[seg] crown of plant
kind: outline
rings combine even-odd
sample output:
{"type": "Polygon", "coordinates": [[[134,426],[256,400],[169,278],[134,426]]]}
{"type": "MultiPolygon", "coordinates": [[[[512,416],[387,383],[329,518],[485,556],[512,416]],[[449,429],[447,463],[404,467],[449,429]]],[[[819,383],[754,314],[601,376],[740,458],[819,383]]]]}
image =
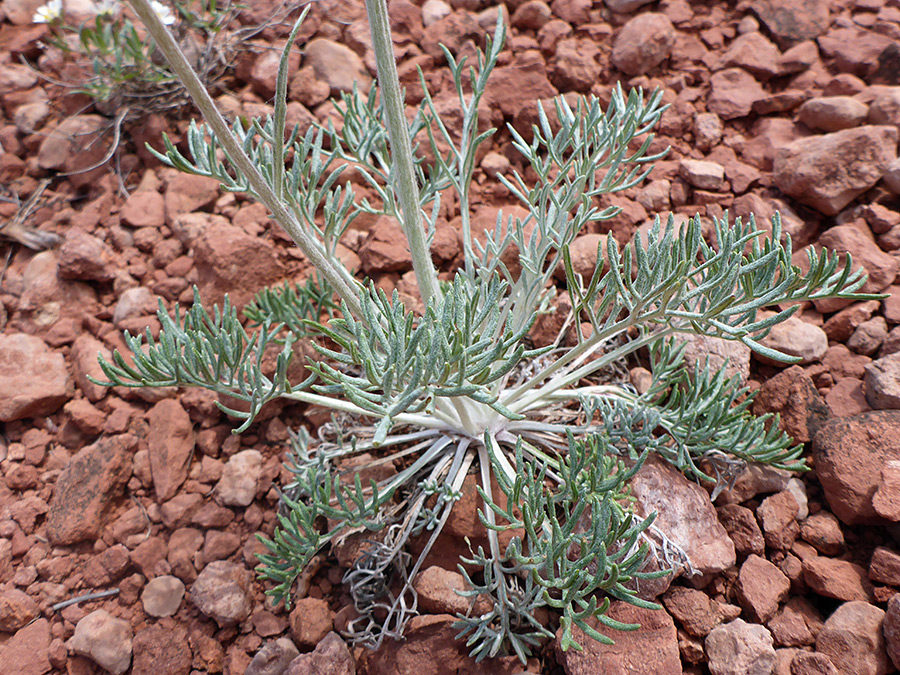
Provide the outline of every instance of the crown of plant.
{"type": "Polygon", "coordinates": [[[699,216],[676,229],[672,217],[622,248],[610,236],[589,279],[575,274],[568,248],[587,224],[615,217],[618,209],[597,207],[598,197],[636,186],[650,171],[652,130],[662,114],[661,95],[615,89],[606,111],[593,96],[536,105],[539,122],[528,139],[510,127],[513,145],[537,179],[532,185],[519,172],[497,177],[529,213],[523,219],[498,212],[493,231],[473,231],[469,188],[477,166],[476,151],[496,130],[479,133],[478,106],[505,40],[502,20],[472,65],[444,50],[462,113],[462,131],[454,135],[442,119],[420,73],[425,98],[411,123],[404,115],[384,0],[367,0],[380,84],[365,97],[355,90],[335,102],[344,124],[316,125],[303,135],[285,129],[288,52],[307,10],[298,19],[280,63],[273,116],[228,127],[145,0],[133,4],[207,120],[188,131],[189,158],[167,140],[159,159],[183,171],[216,178],[226,190],[246,192],[264,204],[318,270],[307,284],[263,290],[246,309],[244,323],[227,300],[210,315],[197,295],[191,309],[170,316],[160,304],[160,337],[126,335],[130,362],[119,354],[103,367],[112,384],[128,386],[198,386],[243,400],[250,410],[223,409],[250,425],[264,403],[279,398],[330,408],[335,417],[313,438],[298,429],[288,463],[294,479],[284,487],[276,529],[259,569],[270,594],[290,605],[293,583],[315,554],[354,535],[369,541],[345,577],[359,614],[348,630],[354,640],[375,647],[387,636],[398,637],[416,611],[415,576],[443,528],[471,471],[478,481],[485,540],[459,565],[471,588],[463,595],[490,598],[490,612],[458,616],[460,633],[478,659],[512,651],[524,660],[539,640],[554,634],[535,618],[535,610],[548,606],[560,612],[562,648],[577,647],[573,627],[609,643],[592,619],[608,632],[632,628],[605,616],[611,599],[657,608],[636,595],[634,580],[657,577],[691,563],[652,521],[632,511],[627,482],[654,452],[693,478],[723,487],[749,461],[802,471],[801,452],[770,417],[747,412],[754,396],[734,377],[699,367],[689,376],[676,335],[702,335],[734,340],[771,359],[792,360],[758,342],[772,327],[795,313],[798,301],[828,297],[871,298],[858,292],[866,277],[836,255],[809,249],[809,272],[791,264],[792,247],[776,216],[767,237],[750,221],[716,219],[712,245],[702,237],[699,216]],[[353,219],[361,212],[396,217],[406,236],[424,309],[417,314],[341,265],[334,249],[353,219]],[[429,253],[443,191],[454,190],[459,204],[464,261],[449,283],[439,281],[429,253]],[[562,266],[572,307],[565,323],[586,324],[573,346],[530,347],[526,338],[538,315],[552,311],[554,271],[562,266]],[[600,377],[642,347],[648,349],[654,378],[646,393],[600,377]],[[317,352],[304,382],[290,382],[287,373],[297,340],[309,340],[317,352]],[[345,174],[359,172],[378,199],[358,198],[345,174]],[[264,372],[261,355],[273,344],[280,350],[274,372],[264,372]],[[363,480],[360,475],[387,465],[396,469],[388,478],[363,480]],[[417,156],[414,142],[427,144],[435,161],[430,165],[417,156]],[[411,536],[426,542],[415,560],[406,550],[411,536]],[[502,254],[515,249],[519,265],[511,269],[502,254]],[[761,318],[760,309],[787,307],[761,318]]]}

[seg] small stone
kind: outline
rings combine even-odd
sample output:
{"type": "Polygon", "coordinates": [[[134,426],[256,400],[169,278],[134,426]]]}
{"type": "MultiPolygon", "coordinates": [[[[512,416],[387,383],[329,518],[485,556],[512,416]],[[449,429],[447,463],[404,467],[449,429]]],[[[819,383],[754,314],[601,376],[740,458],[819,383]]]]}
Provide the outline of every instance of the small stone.
{"type": "Polygon", "coordinates": [[[821,629],[822,621],[820,616],[815,608],[809,601],[802,597],[795,597],[788,601],[781,612],[768,622],[767,626],[771,631],[776,644],[789,647],[797,647],[813,645],[815,641],[815,635],[821,629]]]}
{"type": "Polygon", "coordinates": [[[266,643],[254,656],[246,670],[244,675],[283,675],[295,658],[299,656],[299,651],[289,638],[284,637],[266,643]]]}
{"type": "Polygon", "coordinates": [[[890,549],[880,546],[875,549],[871,558],[868,576],[871,580],[893,586],[900,586],[900,554],[890,549]]]}
{"type": "Polygon", "coordinates": [[[110,247],[104,241],[77,228],[73,228],[68,231],[59,251],[59,262],[58,272],[61,278],[95,281],[103,283],[111,281],[115,278],[115,255],[110,247]]]}
{"type": "Polygon", "coordinates": [[[900,264],[895,257],[885,253],[868,237],[860,230],[851,225],[842,225],[829,229],[820,236],[818,243],[832,252],[851,254],[855,265],[861,266],[868,275],[868,280],[859,291],[866,293],[875,293],[880,292],[889,286],[893,282],[900,264]]]}
{"type": "Polygon", "coordinates": [[[39,613],[39,608],[32,598],[23,592],[15,588],[8,588],[0,591],[0,632],[14,633],[29,624],[39,613]]]}
{"type": "Polygon", "coordinates": [[[800,527],[796,520],[798,515],[798,505],[796,500],[790,492],[785,490],[770,496],[763,500],[757,510],[757,517],[761,524],[767,546],[779,550],[785,550],[789,549],[798,536],[800,527]]]}
{"type": "MultiPolygon", "coordinates": [[[[799,364],[808,364],[820,360],[828,348],[828,338],[822,328],[807,322],[798,317],[793,316],[771,328],[770,333],[758,341],[765,346],[790,356],[800,358],[799,364]]],[[[754,357],[764,363],[771,365],[779,363],[754,353],[754,357]]]]}
{"type": "Polygon", "coordinates": [[[627,603],[614,600],[607,613],[608,618],[626,623],[641,624],[637,630],[625,632],[611,632],[592,620],[588,620],[593,627],[615,639],[616,645],[604,644],[586,635],[576,627],[572,631],[576,641],[582,648],[581,652],[572,647],[565,651],[560,648],[561,629],[557,630],[556,652],[557,660],[567,673],[640,673],[644,675],[665,675],[681,672],[677,633],[672,617],[665,612],[635,607],[627,603]]]}
{"type": "Polygon", "coordinates": [[[868,106],[853,97],[847,96],[837,96],[812,99],[802,104],[798,110],[798,120],[811,129],[829,132],[833,132],[855,127],[864,123],[868,114],[868,106]]]}
{"type": "Polygon", "coordinates": [[[82,449],[67,462],[56,482],[46,522],[46,535],[53,545],[71,545],[85,540],[98,538],[101,528],[106,521],[106,514],[116,498],[120,495],[131,476],[131,456],[137,440],[133,435],[102,437],[98,442],[82,449]]]}
{"type": "Polygon", "coordinates": [[[63,354],[52,351],[41,338],[21,333],[8,333],[0,336],[0,421],[7,422],[29,417],[46,416],[58,410],[71,396],[70,382],[63,354]]]}
{"type": "Polygon", "coordinates": [[[889,600],[887,604],[887,610],[884,616],[883,623],[883,634],[885,641],[886,651],[895,667],[900,667],[900,594],[894,594],[889,600]]]}
{"type": "Polygon", "coordinates": [[[686,181],[696,188],[704,190],[710,190],[717,191],[722,189],[724,180],[724,167],[714,162],[685,159],[680,162],[679,173],[686,181]]]}
{"type": "Polygon", "coordinates": [[[318,644],[328,634],[333,630],[333,614],[326,601],[317,598],[307,597],[298,600],[290,615],[290,628],[291,634],[296,644],[303,648],[309,649],[318,644]]]}
{"type": "Polygon", "coordinates": [[[329,632],[317,645],[314,651],[300,655],[293,660],[284,675],[356,675],[356,662],[346,644],[336,632],[329,632]]]}
{"type": "Polygon", "coordinates": [[[881,480],[872,498],[872,504],[876,512],[882,517],[892,522],[900,522],[900,461],[892,460],[885,463],[881,470],[881,480]]]}
{"type": "Polygon", "coordinates": [[[256,450],[244,450],[233,455],[224,466],[222,476],[215,488],[216,498],[221,504],[229,506],[249,506],[253,501],[256,495],[258,481],[262,471],[263,458],[260,452],[256,450]]]}
{"type": "Polygon", "coordinates": [[[840,675],[839,672],[828,657],[824,654],[804,652],[801,652],[795,655],[791,663],[791,675],[840,675]]]}
{"type": "Polygon", "coordinates": [[[830,411],[806,371],[801,366],[792,366],[767,379],[760,388],[753,403],[752,410],[754,414],[776,413],[780,414],[780,427],[797,442],[803,443],[809,442],[814,434],[830,416],[830,411]]]}
{"type": "MultiPolygon", "coordinates": [[[[418,595],[419,605],[422,611],[433,614],[465,614],[469,611],[470,603],[470,598],[464,596],[459,593],[470,589],[461,573],[436,566],[432,566],[418,573],[414,582],[414,587],[418,595]]],[[[485,611],[489,611],[489,606],[479,608],[485,611]]],[[[476,613],[483,613],[475,609],[476,613]]]]}
{"type": "Polygon", "coordinates": [[[344,45],[325,38],[316,38],[305,45],[305,64],[312,66],[318,79],[330,85],[332,95],[337,96],[342,92],[350,93],[355,86],[364,94],[368,92],[371,80],[361,59],[353,50],[344,45]]]}
{"type": "Polygon", "coordinates": [[[190,593],[190,600],[202,613],[213,619],[221,626],[233,625],[248,619],[251,610],[250,575],[243,566],[224,561],[216,561],[207,565],[193,583],[190,593]]]}
{"type": "Polygon", "coordinates": [[[120,675],[129,669],[132,656],[132,629],[128,622],[115,617],[101,609],[90,613],[78,621],[73,637],[68,641],[69,649],[88,658],[115,675],[120,675]]]}
{"type": "Polygon", "coordinates": [[[722,55],[716,65],[716,69],[735,67],[743,68],[761,80],[767,80],[779,74],[780,70],[779,60],[781,55],[777,47],[759,31],[750,31],[735,38],[722,55]]]}
{"type": "Polygon", "coordinates": [[[719,520],[725,528],[733,542],[737,553],[742,556],[750,554],[763,555],[765,550],[765,540],[754,515],[751,510],[737,504],[726,504],[717,509],[719,520]]]}
{"type": "Polygon", "coordinates": [[[852,601],[841,605],[826,621],[816,640],[816,651],[828,656],[839,672],[857,675],[884,675],[891,670],[886,651],[882,627],[886,612],[864,601],[852,601]]]}
{"type": "Polygon", "coordinates": [[[51,641],[51,631],[50,624],[45,618],[41,617],[21,628],[0,645],[0,675],[42,675],[51,671],[52,667],[48,657],[51,641]]]}
{"type": "Polygon", "coordinates": [[[900,412],[894,411],[865,412],[852,417],[836,418],[827,421],[814,437],[812,447],[817,475],[831,510],[846,525],[872,524],[884,524],[885,520],[874,508],[872,499],[881,481],[881,469],[888,461],[900,460],[900,412]]]}
{"type": "Polygon", "coordinates": [[[630,75],[645,73],[657,66],[669,56],[676,39],[676,31],[671,21],[664,14],[649,12],[638,15],[631,19],[622,27],[613,44],[612,63],[619,70],[630,75]]]}
{"type": "Polygon", "coordinates": [[[192,654],[187,632],[181,625],[175,623],[161,622],[144,627],[137,632],[133,641],[133,662],[132,675],[185,674],[191,672],[192,654]]]}
{"type": "Polygon", "coordinates": [[[773,178],[777,187],[786,194],[826,215],[835,215],[861,194],[875,185],[895,158],[898,134],[897,127],[869,125],[800,139],[779,150],[775,158],[773,178]]]}
{"type": "Polygon", "coordinates": [[[142,593],[141,598],[145,612],[149,615],[158,618],[172,616],[178,611],[185,593],[185,587],[181,580],[174,576],[166,575],[149,580],[142,593]]]}
{"type": "Polygon", "coordinates": [[[682,626],[686,632],[692,636],[703,638],[716,626],[723,621],[724,615],[719,604],[702,591],[681,586],[672,586],[661,598],[666,609],[682,626]]]}
{"type": "Polygon", "coordinates": [[[176,399],[164,399],[152,407],[148,414],[149,430],[148,443],[150,466],[157,499],[160,503],[171,499],[181,485],[187,478],[194,449],[195,439],[192,423],[188,414],[176,399]]]}
{"type": "Polygon", "coordinates": [[[844,601],[867,601],[872,599],[872,587],[867,577],[865,569],[851,562],[824,557],[814,557],[803,561],[803,578],[810,589],[820,595],[844,601]]]}
{"type": "Polygon", "coordinates": [[[451,14],[453,10],[451,6],[443,0],[427,0],[422,6],[422,17],[423,25],[427,27],[451,14]]]}
{"type": "Polygon", "coordinates": [[[713,629],[706,638],[705,645],[710,673],[714,675],[771,675],[775,665],[775,652],[771,634],[764,626],[746,623],[739,618],[731,622],[713,629]]]}
{"type": "Polygon", "coordinates": [[[829,7],[818,0],[756,0],[750,8],[774,37],[777,43],[784,49],[815,38],[825,33],[831,22],[829,7]]]}
{"type": "Polygon", "coordinates": [[[741,68],[729,68],[713,73],[710,80],[711,90],[707,103],[707,110],[716,114],[721,118],[727,120],[744,117],[750,114],[755,103],[766,98],[768,94],[751,74],[741,68]]]}
{"type": "Polygon", "coordinates": [[[810,516],[801,524],[800,535],[803,540],[811,544],[822,554],[832,556],[840,554],[844,547],[844,537],[838,519],[831,513],[824,510],[810,516]]]}
{"type": "Polygon", "coordinates": [[[750,555],[742,565],[739,573],[737,585],[737,596],[743,608],[754,621],[760,623],[765,623],[774,617],[780,603],[785,600],[790,590],[790,581],[776,566],[764,558],[756,555],[750,555]]]}
{"type": "Polygon", "coordinates": [[[865,368],[866,400],[873,409],[880,410],[893,410],[900,409],[900,352],[883,357],[869,364],[865,368]]]}
{"type": "Polygon", "coordinates": [[[847,346],[856,353],[871,356],[875,354],[881,347],[888,335],[888,330],[887,323],[884,317],[877,316],[860,324],[853,333],[847,343],[847,346]]]}
{"type": "MultiPolygon", "coordinates": [[[[718,144],[722,138],[724,130],[724,126],[720,117],[714,113],[709,112],[696,114],[694,118],[694,135],[698,148],[703,151],[707,151],[718,144]]],[[[647,209],[653,212],[657,212],[662,209],[647,209]]]]}

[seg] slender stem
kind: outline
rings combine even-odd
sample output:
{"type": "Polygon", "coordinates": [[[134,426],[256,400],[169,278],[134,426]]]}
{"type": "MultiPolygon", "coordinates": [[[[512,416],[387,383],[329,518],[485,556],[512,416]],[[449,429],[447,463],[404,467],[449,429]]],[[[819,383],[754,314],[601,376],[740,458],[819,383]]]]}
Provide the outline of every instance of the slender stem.
{"type": "Polygon", "coordinates": [[[278,222],[288,233],[311,263],[322,273],[353,314],[361,316],[357,285],[341,265],[328,257],[319,243],[304,230],[277,197],[272,187],[265,179],[241,147],[201,81],[191,67],[177,43],[151,7],[149,0],[129,0],[133,8],[143,22],[174,72],[178,77],[221,145],[237,169],[246,176],[252,189],[278,222]]]}
{"type": "Polygon", "coordinates": [[[411,144],[399,82],[392,42],[386,0],[366,0],[366,5],[377,68],[380,92],[384,102],[385,116],[390,139],[393,166],[392,177],[402,212],[402,226],[408,242],[415,274],[422,299],[426,304],[433,298],[440,298],[440,291],[437,276],[427,244],[420,211],[419,192],[415,176],[411,144]]]}
{"type": "MultiPolygon", "coordinates": [[[[381,417],[381,414],[367,410],[347,401],[304,391],[297,391],[280,397],[325,407],[354,415],[377,418],[381,417]]],[[[439,430],[451,430],[448,423],[433,416],[415,413],[402,413],[394,416],[394,420],[397,425],[406,425],[439,430]]]]}

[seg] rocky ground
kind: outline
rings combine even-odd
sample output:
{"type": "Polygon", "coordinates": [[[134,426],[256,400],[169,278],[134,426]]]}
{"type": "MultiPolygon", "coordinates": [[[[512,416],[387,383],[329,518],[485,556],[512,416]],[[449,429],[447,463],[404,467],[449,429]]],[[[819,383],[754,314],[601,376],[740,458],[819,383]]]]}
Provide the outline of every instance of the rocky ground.
{"type": "MultiPolygon", "coordinates": [[[[112,121],[91,108],[87,99],[55,84],[80,72],[43,47],[46,27],[29,23],[39,0],[7,0],[0,7],[0,171],[3,249],[9,253],[0,288],[0,674],[173,673],[538,673],[887,674],[900,665],[900,285],[900,163],[896,159],[900,105],[900,6],[898,0],[754,0],[741,2],[669,0],[512,0],[505,5],[513,27],[484,105],[484,119],[527,132],[535,117],[533,102],[561,93],[593,93],[606,103],[612,86],[662,88],[670,105],[654,147],[673,147],[645,185],[605,200],[623,213],[575,242],[574,263],[586,269],[605,235],[624,242],[656,212],[769,216],[779,209],[801,264],[808,244],[849,252],[869,273],[866,291],[895,294],[885,301],[811,303],[766,340],[803,359],[787,369],[728,352],[751,386],[760,389],[754,410],[781,412],[784,428],[807,447],[812,471],[799,477],[754,467],[712,505],[706,492],[661,463],[648,464],[633,485],[640,509],[661,513],[657,523],[687,550],[701,574],[644,590],[666,607],[658,613],[613,603],[612,617],[643,624],[608,647],[585,639],[585,651],[562,653],[551,640],[524,667],[513,657],[476,665],[453,638],[452,615],[466,605],[451,591],[463,583],[449,559],[424,571],[417,585],[423,613],[412,622],[404,643],[388,643],[377,653],[347,646],[339,634],[353,616],[337,559],[325,556],[312,567],[291,613],[268,602],[252,572],[260,546],[253,534],[272,531],[289,427],[319,423],[322,416],[301,406],[274,407],[241,438],[204,392],[106,389],[87,380],[101,376],[95,356],[123,346],[122,331],[159,330],[155,301],[190,303],[193,283],[208,301],[248,302],[251,289],[305,275],[307,266],[258,205],[162,167],[142,147],[166,130],[181,139],[186,121],[157,115],[126,123],[115,164],[76,174],[105,156],[112,140],[112,121]],[[56,247],[39,253],[24,246],[35,231],[59,235],[56,247]],[[64,602],[107,590],[105,597],[64,602]],[[21,61],[38,64],[47,80],[21,61]]],[[[334,114],[328,98],[356,80],[366,88],[375,69],[360,0],[316,2],[302,35],[303,56],[291,81],[289,115],[302,125],[334,114]]],[[[413,103],[420,97],[414,66],[421,66],[440,105],[453,98],[437,44],[467,54],[494,25],[497,9],[485,0],[391,2],[400,72],[413,103]]],[[[388,289],[411,295],[410,260],[389,220],[360,219],[346,238],[340,255],[388,289]]],[[[238,59],[217,100],[229,115],[270,112],[276,54],[286,31],[270,28],[238,59]]],[[[493,226],[496,209],[517,212],[510,194],[487,177],[522,165],[501,130],[475,176],[475,221],[493,226]]],[[[470,484],[447,529],[446,554],[477,532],[475,487],[470,484]]],[[[448,273],[460,260],[453,203],[446,205],[434,246],[435,261],[448,273]]],[[[264,0],[250,0],[240,20],[257,24],[273,10],[264,0]]],[[[720,345],[695,344],[694,354],[725,353],[720,345]]],[[[538,343],[556,330],[545,322],[534,331],[538,343]]]]}

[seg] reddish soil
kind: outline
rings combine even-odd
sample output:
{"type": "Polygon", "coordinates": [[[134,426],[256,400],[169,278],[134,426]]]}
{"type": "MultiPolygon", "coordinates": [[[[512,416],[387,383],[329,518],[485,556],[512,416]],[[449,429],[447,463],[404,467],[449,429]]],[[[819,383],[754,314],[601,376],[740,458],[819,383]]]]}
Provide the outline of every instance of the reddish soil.
{"type": "MultiPolygon", "coordinates": [[[[616,604],[612,615],[644,624],[638,633],[615,635],[617,648],[586,642],[586,652],[562,654],[551,640],[524,667],[512,657],[475,664],[451,627],[452,547],[444,551],[448,573],[433,567],[422,584],[423,608],[403,643],[388,643],[377,652],[347,646],[337,635],[353,615],[337,557],[324,555],[292,613],[265,600],[265,585],[254,577],[259,532],[272,533],[289,428],[323,422],[321,412],[298,405],[274,405],[241,437],[205,392],[99,388],[96,354],[123,348],[122,330],[157,332],[156,303],[189,305],[194,283],[210,303],[227,293],[241,306],[262,286],[306,276],[309,267],[257,204],[161,166],[144,148],[164,131],[183,142],[188,117],[154,115],[126,121],[115,161],[86,172],[110,147],[114,117],[55,81],[72,81],[80,70],[44,46],[46,26],[30,24],[35,0],[6,0],[0,10],[0,248],[5,256],[0,295],[0,675],[113,672],[156,673],[562,673],[890,673],[900,662],[900,324],[898,257],[900,240],[900,167],[896,159],[900,105],[900,6],[898,0],[763,0],[732,2],[669,0],[512,0],[506,4],[512,25],[482,116],[500,128],[475,175],[475,223],[493,227],[496,209],[514,210],[512,196],[487,173],[522,168],[504,124],[526,133],[535,120],[534,101],[558,94],[593,93],[606,105],[613,86],[661,88],[669,105],[653,149],[673,148],[643,185],[603,200],[623,212],[583,238],[587,266],[600,234],[625,242],[657,212],[713,217],[781,214],[796,251],[811,244],[850,252],[870,275],[865,291],[895,293],[887,301],[805,303],[799,318],[769,340],[803,359],[791,369],[749,360],[749,385],[762,390],[754,410],[781,412],[783,427],[805,445],[812,471],[792,480],[777,472],[748,473],[715,502],[724,543],[736,553],[722,569],[699,580],[677,579],[661,598],[665,611],[636,613],[616,604]],[[55,246],[41,253],[26,246],[37,233],[59,235],[55,246]],[[118,593],[53,609],[67,599],[112,588],[118,593]]],[[[361,0],[315,2],[293,66],[290,115],[302,125],[334,115],[328,98],[355,77],[365,84],[375,72],[361,0]]],[[[412,103],[419,100],[416,64],[441,102],[453,92],[437,43],[470,55],[497,16],[485,0],[429,0],[425,5],[391,2],[400,72],[412,103]]],[[[275,69],[270,45],[281,47],[288,28],[269,27],[219,84],[218,101],[230,115],[270,113],[275,69]]],[[[359,218],[340,253],[384,288],[412,296],[409,258],[389,221],[359,218]]],[[[448,199],[435,238],[434,259],[447,274],[459,263],[456,206],[448,199]]],[[[252,0],[240,20],[257,24],[274,11],[265,0],[252,0]]],[[[462,515],[453,526],[458,537],[478,533],[462,515]]]]}

